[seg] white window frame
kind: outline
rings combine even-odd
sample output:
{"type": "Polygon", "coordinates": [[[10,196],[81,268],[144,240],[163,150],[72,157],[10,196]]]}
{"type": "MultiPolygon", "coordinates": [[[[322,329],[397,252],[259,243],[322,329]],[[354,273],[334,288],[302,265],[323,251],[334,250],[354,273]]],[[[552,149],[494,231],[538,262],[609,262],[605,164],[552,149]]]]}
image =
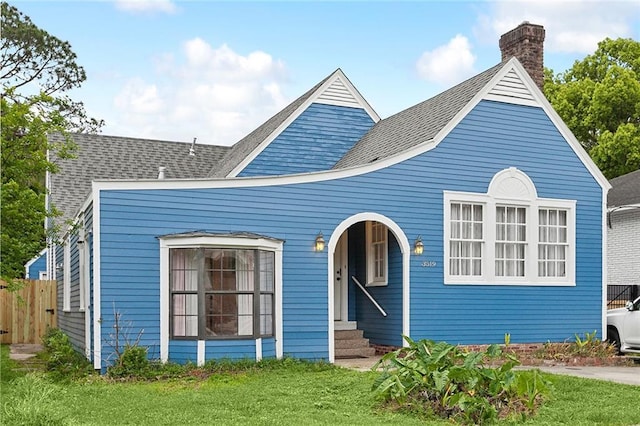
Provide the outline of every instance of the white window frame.
{"type": "Polygon", "coordinates": [[[498,172],[493,178],[486,193],[473,193],[453,191],[444,191],[444,225],[443,229],[444,255],[444,284],[512,285],[542,285],[575,286],[575,256],[576,200],[539,198],[534,184],[526,174],[514,167],[498,172]],[[484,222],[484,241],[482,257],[482,274],[478,276],[451,275],[450,271],[451,213],[451,203],[464,203],[483,204],[484,222]],[[524,276],[496,276],[496,207],[525,207],[526,215],[525,270],[524,276]],[[566,270],[564,277],[540,277],[538,272],[539,219],[538,212],[543,209],[566,210],[567,216],[566,270]]]}
{"type": "Polygon", "coordinates": [[[381,222],[367,221],[365,229],[366,237],[366,252],[367,274],[367,281],[366,286],[386,286],[388,283],[388,265],[389,261],[388,254],[388,238],[389,230],[387,226],[381,222]],[[376,262],[381,260],[376,258],[376,245],[382,246],[381,255],[382,261],[384,261],[382,276],[377,276],[376,271],[376,262]],[[383,240],[379,241],[374,241],[374,228],[378,226],[383,227],[383,240]]]}
{"type": "Polygon", "coordinates": [[[70,237],[67,237],[64,243],[63,258],[63,312],[70,312],[71,308],[71,298],[70,289],[71,281],[70,260],[71,242],[70,237]]]}
{"type": "MultiPolygon", "coordinates": [[[[283,354],[282,286],[283,282],[283,242],[260,237],[248,238],[233,236],[171,236],[159,238],[160,242],[160,357],[162,362],[168,362],[170,334],[170,254],[170,249],[177,248],[211,247],[237,249],[251,249],[271,251],[275,252],[274,313],[275,317],[274,324],[274,335],[276,346],[276,358],[282,358],[283,354]]],[[[199,353],[204,358],[205,340],[197,340],[199,353]]],[[[255,342],[261,342],[263,338],[257,338],[255,342]]],[[[233,340],[220,340],[220,342],[228,342],[233,340]]],[[[254,338],[247,338],[239,340],[251,340],[254,338]]]]}

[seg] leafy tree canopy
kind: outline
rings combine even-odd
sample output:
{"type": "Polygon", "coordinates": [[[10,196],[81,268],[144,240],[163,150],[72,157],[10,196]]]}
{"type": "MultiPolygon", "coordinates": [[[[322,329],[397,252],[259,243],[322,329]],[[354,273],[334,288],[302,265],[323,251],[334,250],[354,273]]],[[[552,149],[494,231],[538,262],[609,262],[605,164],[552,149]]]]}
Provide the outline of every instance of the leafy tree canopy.
{"type": "Polygon", "coordinates": [[[82,102],[75,102],[64,93],[69,90],[78,87],[86,80],[86,72],[76,62],[76,56],[68,42],[63,41],[39,28],[15,7],[1,2],[0,53],[1,110],[1,165],[2,169],[1,218],[1,253],[0,276],[9,279],[19,277],[23,274],[23,265],[45,246],[44,218],[55,214],[54,209],[45,209],[45,172],[55,173],[58,167],[48,159],[47,153],[53,151],[59,159],[73,157],[74,146],[68,137],[65,143],[55,145],[48,142],[47,134],[54,132],[96,132],[103,122],[86,116],[82,102]]]}
{"type": "Polygon", "coordinates": [[[550,102],[608,179],[640,169],[640,43],[631,39],[619,39],[613,40],[608,38],[599,43],[596,51],[581,61],[576,61],[570,69],[553,77],[551,70],[546,72],[544,91],[550,102]]]}

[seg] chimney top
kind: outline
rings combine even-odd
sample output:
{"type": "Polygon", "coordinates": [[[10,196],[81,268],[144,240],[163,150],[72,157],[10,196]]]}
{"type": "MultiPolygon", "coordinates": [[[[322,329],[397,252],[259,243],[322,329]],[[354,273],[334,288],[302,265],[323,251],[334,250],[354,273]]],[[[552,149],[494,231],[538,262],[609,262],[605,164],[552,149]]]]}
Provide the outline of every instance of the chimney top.
{"type": "Polygon", "coordinates": [[[545,36],[545,31],[543,25],[532,24],[527,21],[523,21],[519,26],[504,34],[500,37],[499,44],[503,61],[513,57],[518,59],[540,89],[542,90],[544,77],[543,47],[545,36]]]}

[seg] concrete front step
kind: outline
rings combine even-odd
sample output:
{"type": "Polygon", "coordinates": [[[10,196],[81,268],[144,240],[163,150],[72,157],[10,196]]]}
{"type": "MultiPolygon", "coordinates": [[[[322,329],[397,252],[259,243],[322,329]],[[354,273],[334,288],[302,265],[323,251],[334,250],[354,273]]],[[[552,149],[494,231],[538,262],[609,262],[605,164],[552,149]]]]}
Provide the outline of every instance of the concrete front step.
{"type": "Polygon", "coordinates": [[[358,339],[335,339],[335,348],[338,349],[365,348],[369,348],[369,340],[364,338],[358,339]]]}
{"type": "Polygon", "coordinates": [[[362,358],[371,357],[375,355],[375,349],[371,347],[361,347],[363,348],[340,349],[336,348],[335,353],[335,357],[339,359],[342,358],[362,358]]]}
{"type": "Polygon", "coordinates": [[[361,330],[356,329],[352,330],[335,330],[334,333],[334,337],[336,341],[338,340],[361,339],[363,338],[363,331],[361,330]]]}
{"type": "Polygon", "coordinates": [[[363,331],[356,329],[354,330],[335,330],[334,334],[335,340],[335,357],[339,359],[352,358],[363,358],[373,356],[375,355],[375,349],[369,346],[369,340],[363,337],[363,331]]]}

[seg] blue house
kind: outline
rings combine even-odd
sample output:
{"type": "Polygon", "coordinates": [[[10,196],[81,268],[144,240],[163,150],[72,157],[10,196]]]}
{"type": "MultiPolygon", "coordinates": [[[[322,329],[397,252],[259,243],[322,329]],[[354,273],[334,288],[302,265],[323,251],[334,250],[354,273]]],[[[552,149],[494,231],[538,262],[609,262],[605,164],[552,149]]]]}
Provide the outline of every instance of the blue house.
{"type": "Polygon", "coordinates": [[[382,120],[339,68],[231,148],[91,135],[73,135],[80,149],[79,160],[61,163],[62,174],[50,177],[53,204],[67,204],[64,212],[76,223],[65,236],[65,246],[49,249],[59,284],[59,325],[100,370],[108,366],[113,355],[115,323],[149,349],[149,356],[166,361],[203,363],[212,358],[292,357],[329,360],[371,354],[371,346],[402,346],[402,335],[465,344],[501,343],[508,332],[512,342],[561,341],[588,330],[604,334],[606,218],[607,181],[541,93],[543,27],[526,23],[503,36],[503,62],[436,96],[382,120]],[[82,195],[58,195],[70,187],[82,195]]]}

